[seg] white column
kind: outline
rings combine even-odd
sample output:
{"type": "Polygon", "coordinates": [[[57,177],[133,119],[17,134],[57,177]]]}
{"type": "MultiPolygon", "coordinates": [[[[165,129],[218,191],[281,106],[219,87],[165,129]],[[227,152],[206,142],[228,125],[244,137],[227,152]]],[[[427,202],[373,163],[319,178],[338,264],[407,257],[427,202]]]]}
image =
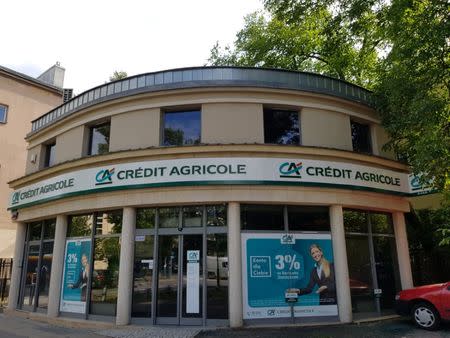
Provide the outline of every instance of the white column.
{"type": "Polygon", "coordinates": [[[408,289],[413,287],[413,280],[412,276],[407,235],[404,214],[401,212],[393,212],[393,223],[396,242],[396,246],[398,259],[399,270],[401,282],[402,289],[408,289]]]}
{"type": "Polygon", "coordinates": [[[24,246],[26,234],[26,224],[22,222],[17,222],[15,248],[13,260],[13,264],[10,285],[8,303],[8,309],[15,310],[17,307],[20,285],[21,269],[22,271],[24,257],[23,256],[24,250],[24,246]]]}
{"type": "Polygon", "coordinates": [[[54,242],[53,253],[52,266],[49,289],[49,298],[47,315],[50,317],[57,317],[59,314],[59,308],[61,293],[62,276],[63,272],[64,262],[65,247],[68,219],[66,215],[58,215],[56,219],[56,225],[54,242]]]}
{"type": "Polygon", "coordinates": [[[352,321],[352,308],[350,288],[348,267],[345,236],[343,217],[343,210],[341,205],[332,205],[330,208],[330,214],[331,232],[333,248],[336,291],[340,322],[347,323],[352,321]]]}
{"type": "Polygon", "coordinates": [[[232,202],[228,204],[228,251],[229,273],[229,285],[228,289],[229,295],[229,317],[230,327],[241,327],[243,323],[242,286],[242,270],[241,247],[240,211],[240,207],[239,203],[232,202]]]}
{"type": "Polygon", "coordinates": [[[129,325],[131,318],[132,295],[133,289],[133,276],[134,254],[135,227],[136,219],[136,208],[125,207],[123,211],[120,259],[119,274],[118,289],[117,310],[116,325],[129,325]]]}

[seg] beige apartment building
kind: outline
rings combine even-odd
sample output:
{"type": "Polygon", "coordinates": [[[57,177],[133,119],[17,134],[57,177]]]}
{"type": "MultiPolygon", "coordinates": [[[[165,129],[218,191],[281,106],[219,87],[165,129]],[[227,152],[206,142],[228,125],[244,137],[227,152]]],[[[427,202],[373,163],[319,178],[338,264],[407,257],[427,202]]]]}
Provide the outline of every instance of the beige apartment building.
{"type": "Polygon", "coordinates": [[[9,309],[36,312],[52,317],[80,318],[113,321],[119,324],[229,325],[233,327],[258,323],[299,322],[350,322],[354,318],[376,316],[391,312],[396,291],[413,286],[404,215],[410,209],[408,198],[419,190],[407,167],[381,148],[388,138],[370,101],[370,91],[346,82],[316,74],[256,68],[199,67],[144,74],[101,85],[85,92],[34,120],[26,139],[28,146],[25,175],[11,181],[9,208],[17,219],[17,243],[10,296],[9,309]]]}
{"type": "Polygon", "coordinates": [[[7,186],[9,181],[25,174],[25,167],[27,152],[27,144],[24,139],[30,128],[31,121],[62,103],[62,89],[39,80],[4,67],[0,67],[0,142],[1,146],[0,155],[0,207],[0,258],[12,258],[14,251],[15,231],[16,227],[11,218],[11,214],[6,207],[12,190],[7,186]]]}

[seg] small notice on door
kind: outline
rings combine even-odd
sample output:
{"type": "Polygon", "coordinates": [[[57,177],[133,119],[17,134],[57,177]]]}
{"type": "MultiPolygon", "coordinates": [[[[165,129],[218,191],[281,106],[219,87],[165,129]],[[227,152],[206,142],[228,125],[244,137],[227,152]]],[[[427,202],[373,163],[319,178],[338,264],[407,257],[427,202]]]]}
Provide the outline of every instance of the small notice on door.
{"type": "Polygon", "coordinates": [[[200,250],[187,250],[187,268],[186,275],[187,273],[186,304],[186,313],[199,313],[199,300],[200,296],[199,291],[199,268],[200,250]]]}

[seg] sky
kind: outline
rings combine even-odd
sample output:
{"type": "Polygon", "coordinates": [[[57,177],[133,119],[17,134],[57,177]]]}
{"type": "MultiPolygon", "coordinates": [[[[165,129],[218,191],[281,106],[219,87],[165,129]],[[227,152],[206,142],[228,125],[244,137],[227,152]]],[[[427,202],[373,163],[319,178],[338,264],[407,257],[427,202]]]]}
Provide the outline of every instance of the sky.
{"type": "Polygon", "coordinates": [[[38,76],[57,62],[66,70],[64,88],[74,88],[74,95],[106,82],[115,71],[126,71],[128,76],[167,69],[205,65],[215,42],[219,41],[221,45],[232,44],[238,31],[244,26],[244,16],[263,7],[261,0],[131,0],[125,1],[107,0],[79,0],[75,1],[47,0],[4,0],[1,5],[2,19],[0,65],[34,77],[38,76]]]}

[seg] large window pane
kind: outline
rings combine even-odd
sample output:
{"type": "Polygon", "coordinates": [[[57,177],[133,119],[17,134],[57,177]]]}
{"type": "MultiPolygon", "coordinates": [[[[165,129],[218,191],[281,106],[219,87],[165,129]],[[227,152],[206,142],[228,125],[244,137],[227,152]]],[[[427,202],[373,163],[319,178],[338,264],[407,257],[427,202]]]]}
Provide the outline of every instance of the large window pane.
{"type": "Polygon", "coordinates": [[[29,224],[29,229],[30,233],[29,238],[30,241],[36,240],[40,240],[41,238],[41,236],[42,222],[37,222],[29,224]]]}
{"type": "Polygon", "coordinates": [[[202,223],[203,207],[183,207],[183,227],[201,227],[202,223]]]}
{"type": "Polygon", "coordinates": [[[299,113],[295,111],[291,111],[270,109],[264,109],[264,133],[265,143],[278,144],[300,144],[299,113]]]}
{"type": "Polygon", "coordinates": [[[178,291],[178,248],[179,244],[178,242],[179,236],[160,236],[158,242],[158,257],[159,261],[158,266],[158,270],[157,313],[157,317],[177,317],[177,308],[178,304],[177,299],[178,291]]]}
{"type": "Polygon", "coordinates": [[[134,273],[133,295],[132,308],[132,317],[151,317],[152,293],[152,284],[154,264],[153,256],[154,242],[154,236],[145,236],[144,241],[136,241],[135,244],[134,273]]]}
{"type": "Polygon", "coordinates": [[[300,206],[288,206],[288,223],[290,231],[330,231],[329,216],[328,207],[300,206]]]}
{"type": "Polygon", "coordinates": [[[79,237],[90,236],[91,234],[93,223],[93,214],[85,215],[70,216],[67,231],[67,237],[79,237]]]}
{"type": "Polygon", "coordinates": [[[122,210],[113,211],[104,213],[97,213],[96,230],[96,235],[117,234],[121,234],[122,222],[122,210]]]}
{"type": "Polygon", "coordinates": [[[349,210],[344,210],[343,214],[344,218],[344,224],[345,232],[366,233],[368,232],[367,217],[367,212],[363,211],[349,210]]]}
{"type": "Polygon", "coordinates": [[[117,299],[117,293],[119,270],[120,246],[118,237],[113,237],[109,238],[105,238],[95,239],[94,250],[94,264],[92,278],[92,284],[90,310],[91,314],[114,316],[116,315],[117,299]]]}
{"type": "Polygon", "coordinates": [[[136,229],[147,229],[154,228],[155,226],[155,219],[156,209],[152,208],[146,208],[144,209],[139,209],[137,210],[136,221],[136,229]]]}
{"type": "Polygon", "coordinates": [[[52,265],[53,251],[53,247],[54,241],[44,242],[43,245],[41,266],[39,276],[39,289],[38,306],[41,308],[47,309],[48,303],[49,289],[51,273],[52,265]]]}
{"type": "Polygon", "coordinates": [[[44,222],[44,240],[53,239],[54,239],[55,234],[56,220],[54,219],[50,220],[48,220],[44,222]]]}
{"type": "Polygon", "coordinates": [[[394,234],[392,223],[392,219],[390,214],[378,213],[370,213],[370,218],[372,233],[385,234],[394,234]]]}
{"type": "Polygon", "coordinates": [[[207,226],[227,226],[227,209],[225,205],[216,205],[212,206],[207,206],[207,226]]]}
{"type": "Polygon", "coordinates": [[[0,104],[0,123],[6,123],[7,121],[7,113],[8,107],[4,105],[0,104]]]}
{"type": "Polygon", "coordinates": [[[207,319],[228,319],[228,265],[227,242],[227,234],[216,234],[214,235],[208,235],[207,240],[207,319]]]}
{"type": "Polygon", "coordinates": [[[241,205],[241,222],[243,230],[284,230],[283,206],[269,205],[241,205]]]}
{"type": "Polygon", "coordinates": [[[198,144],[200,143],[201,127],[201,115],[200,111],[185,111],[183,112],[168,112],[164,113],[164,134],[163,145],[167,146],[174,145],[187,145],[198,144]]]}
{"type": "Polygon", "coordinates": [[[90,131],[90,145],[89,154],[92,155],[104,154],[109,152],[110,128],[110,123],[106,123],[104,124],[92,127],[90,131]]]}
{"type": "Polygon", "coordinates": [[[177,206],[172,208],[160,208],[159,211],[159,227],[164,228],[178,228],[179,226],[179,214],[180,210],[177,206]]]}
{"type": "Polygon", "coordinates": [[[54,165],[55,161],[55,155],[56,143],[52,143],[45,146],[45,160],[44,167],[50,167],[54,165]]]}
{"type": "Polygon", "coordinates": [[[33,306],[35,297],[37,278],[38,263],[40,246],[38,245],[30,245],[29,247],[27,260],[26,263],[26,272],[24,284],[23,302],[22,304],[26,306],[33,306]]]}

